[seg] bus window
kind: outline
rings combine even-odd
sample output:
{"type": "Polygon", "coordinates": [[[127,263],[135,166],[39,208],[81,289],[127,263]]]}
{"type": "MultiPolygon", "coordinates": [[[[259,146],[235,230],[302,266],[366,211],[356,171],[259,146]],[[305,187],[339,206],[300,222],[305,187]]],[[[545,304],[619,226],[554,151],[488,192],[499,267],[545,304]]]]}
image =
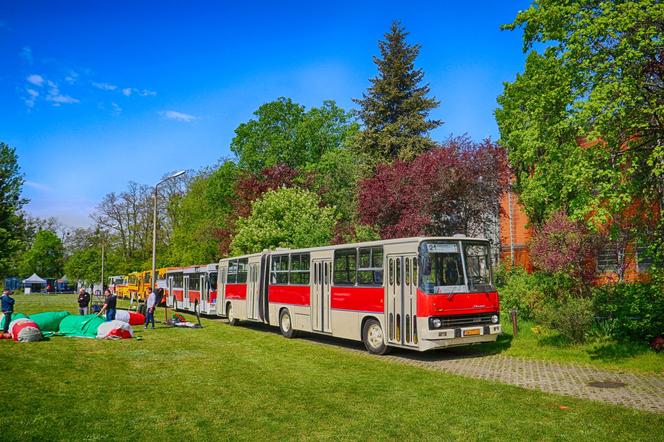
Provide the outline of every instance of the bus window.
{"type": "Polygon", "coordinates": [[[238,260],[237,282],[238,284],[242,283],[243,284],[247,282],[247,274],[248,262],[248,258],[243,258],[238,260]]]}
{"type": "Polygon", "coordinates": [[[451,293],[465,285],[465,279],[463,269],[462,259],[458,243],[454,242],[424,242],[420,247],[420,259],[422,260],[420,268],[421,278],[421,283],[420,288],[427,293],[451,293]]]}
{"type": "Polygon", "coordinates": [[[295,254],[291,255],[290,260],[290,275],[289,280],[291,284],[299,284],[308,285],[310,276],[310,256],[307,252],[303,254],[295,254]]]}
{"type": "Polygon", "coordinates": [[[271,273],[271,284],[288,284],[289,255],[282,255],[280,256],[273,256],[271,259],[272,264],[271,273]]]}
{"type": "Polygon", "coordinates": [[[383,252],[382,247],[368,247],[359,249],[359,261],[357,273],[357,277],[358,285],[382,285],[383,281],[383,252]]]}
{"type": "Polygon", "coordinates": [[[336,250],[334,254],[334,284],[351,285],[355,285],[356,277],[357,251],[354,249],[346,249],[336,250]]]}
{"type": "Polygon", "coordinates": [[[491,271],[488,244],[474,243],[464,243],[465,259],[469,285],[471,290],[492,290],[491,271]]]}
{"type": "Polygon", "coordinates": [[[209,278],[210,290],[215,291],[213,290],[217,290],[217,273],[215,272],[209,274],[209,278]]]}
{"type": "Polygon", "coordinates": [[[233,284],[237,283],[238,264],[238,260],[232,260],[228,262],[228,271],[226,284],[233,284]]]}

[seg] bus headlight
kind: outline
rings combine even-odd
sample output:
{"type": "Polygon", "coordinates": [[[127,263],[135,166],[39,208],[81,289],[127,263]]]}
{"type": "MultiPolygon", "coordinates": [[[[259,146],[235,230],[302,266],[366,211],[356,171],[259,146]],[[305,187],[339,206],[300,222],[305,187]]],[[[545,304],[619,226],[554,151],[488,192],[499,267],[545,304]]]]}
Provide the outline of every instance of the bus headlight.
{"type": "Polygon", "coordinates": [[[432,321],[432,326],[435,328],[439,328],[442,326],[442,322],[441,319],[437,318],[433,318],[432,321]]]}
{"type": "Polygon", "coordinates": [[[499,322],[499,318],[498,315],[494,315],[496,314],[492,315],[491,320],[491,321],[493,324],[497,324],[499,322]]]}

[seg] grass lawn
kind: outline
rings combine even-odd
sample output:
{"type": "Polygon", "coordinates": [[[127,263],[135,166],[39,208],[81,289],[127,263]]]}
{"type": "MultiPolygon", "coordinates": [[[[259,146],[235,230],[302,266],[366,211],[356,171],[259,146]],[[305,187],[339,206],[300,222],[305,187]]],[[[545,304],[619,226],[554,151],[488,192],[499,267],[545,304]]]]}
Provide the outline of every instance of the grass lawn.
{"type": "Polygon", "coordinates": [[[485,344],[480,346],[456,350],[462,353],[482,351],[488,353],[498,353],[512,356],[572,363],[593,365],[599,368],[633,372],[656,373],[664,373],[664,352],[656,353],[646,344],[623,343],[613,342],[591,342],[583,344],[575,344],[568,341],[554,331],[541,330],[534,323],[527,321],[519,321],[519,330],[516,338],[513,337],[512,325],[507,315],[503,315],[503,329],[504,333],[495,343],[485,344]]]}
{"type": "MultiPolygon", "coordinates": [[[[233,328],[218,320],[203,320],[204,329],[136,329],[142,340],[104,341],[58,337],[40,343],[17,343],[0,340],[0,387],[5,402],[0,418],[0,440],[160,439],[166,440],[263,439],[335,439],[594,440],[654,440],[664,435],[664,416],[583,400],[557,396],[408,366],[301,339],[288,340],[259,326],[233,328]]],[[[75,295],[16,295],[17,311],[28,313],[51,310],[75,309],[75,295]]],[[[156,316],[163,320],[163,310],[156,316]]]]}

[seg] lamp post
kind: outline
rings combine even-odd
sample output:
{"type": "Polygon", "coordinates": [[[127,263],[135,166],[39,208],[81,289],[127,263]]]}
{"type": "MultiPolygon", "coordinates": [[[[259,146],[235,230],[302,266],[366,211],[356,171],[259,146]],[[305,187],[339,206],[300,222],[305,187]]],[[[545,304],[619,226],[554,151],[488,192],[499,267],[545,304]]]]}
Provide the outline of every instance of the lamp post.
{"type": "Polygon", "coordinates": [[[184,174],[186,172],[183,170],[176,173],[165,178],[156,184],[154,188],[153,203],[153,230],[152,253],[152,259],[151,282],[151,288],[153,291],[156,287],[156,244],[157,222],[157,204],[158,186],[162,184],[168,180],[178,177],[184,174]]]}

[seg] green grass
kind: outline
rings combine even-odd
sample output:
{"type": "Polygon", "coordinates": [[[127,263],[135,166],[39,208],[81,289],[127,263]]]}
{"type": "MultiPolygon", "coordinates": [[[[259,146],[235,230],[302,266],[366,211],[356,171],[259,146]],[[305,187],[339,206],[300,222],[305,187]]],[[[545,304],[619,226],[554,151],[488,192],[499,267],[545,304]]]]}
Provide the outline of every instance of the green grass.
{"type": "Polygon", "coordinates": [[[511,356],[571,363],[591,365],[604,369],[635,372],[654,373],[664,373],[664,353],[656,353],[646,344],[612,342],[612,341],[577,344],[570,342],[555,332],[543,329],[528,321],[520,321],[517,337],[513,338],[512,325],[504,318],[503,327],[504,334],[494,343],[458,350],[463,353],[474,352],[499,353],[511,356]]]}
{"type": "MultiPolygon", "coordinates": [[[[265,326],[231,327],[218,320],[203,320],[204,329],[174,329],[159,327],[156,331],[136,329],[142,340],[104,341],[57,337],[38,343],[0,342],[0,386],[4,403],[0,418],[0,440],[158,439],[163,440],[270,439],[365,439],[562,440],[654,440],[664,434],[664,416],[583,400],[557,396],[413,367],[327,345],[319,345],[312,339],[286,340],[265,326]]],[[[28,313],[49,310],[75,309],[75,296],[17,295],[17,311],[28,313]]]]}

